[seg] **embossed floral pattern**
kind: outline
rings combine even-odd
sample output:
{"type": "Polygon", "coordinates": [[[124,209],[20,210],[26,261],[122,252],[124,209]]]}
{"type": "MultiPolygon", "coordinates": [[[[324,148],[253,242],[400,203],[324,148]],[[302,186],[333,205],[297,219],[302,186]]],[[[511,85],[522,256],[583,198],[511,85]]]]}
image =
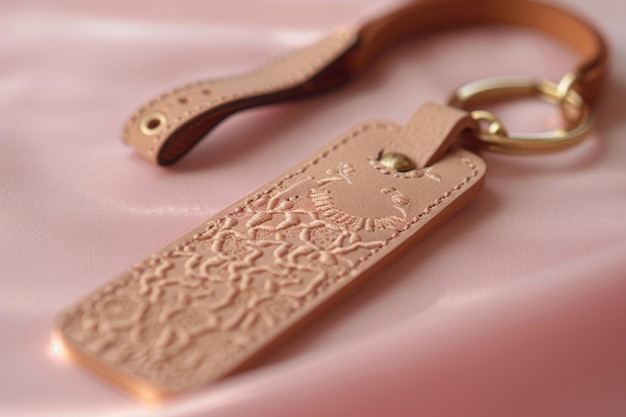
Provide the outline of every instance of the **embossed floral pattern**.
{"type": "MultiPolygon", "coordinates": [[[[320,295],[339,287],[359,269],[360,265],[477,175],[478,171],[468,159],[460,158],[471,173],[432,203],[419,206],[415,197],[400,189],[405,179],[391,179],[398,184],[366,189],[384,210],[376,216],[350,213],[335,204],[350,198],[342,193],[364,186],[359,170],[375,170],[365,158],[358,166],[341,160],[329,167],[307,168],[318,163],[329,152],[231,210],[209,220],[186,238],[147,259],[69,310],[60,318],[58,326],[67,341],[119,372],[141,378],[166,391],[178,391],[221,376],[240,365],[250,355],[315,306],[320,295]]],[[[441,176],[433,172],[426,180],[441,176]]],[[[407,181],[423,181],[420,176],[407,181]]]]}

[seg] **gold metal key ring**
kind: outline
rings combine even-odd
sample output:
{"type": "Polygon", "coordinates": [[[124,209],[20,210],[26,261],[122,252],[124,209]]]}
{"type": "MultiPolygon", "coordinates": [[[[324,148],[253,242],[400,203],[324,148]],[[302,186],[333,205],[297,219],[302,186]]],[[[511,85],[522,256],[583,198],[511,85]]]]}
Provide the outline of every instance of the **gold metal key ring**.
{"type": "Polygon", "coordinates": [[[466,84],[457,89],[449,102],[450,105],[466,110],[474,109],[486,103],[511,99],[532,97],[541,99],[559,106],[563,117],[564,127],[547,132],[520,134],[508,132],[498,117],[489,111],[481,110],[474,110],[470,113],[475,120],[480,122],[484,121],[488,124],[486,129],[477,131],[469,140],[479,147],[489,151],[516,154],[525,154],[546,153],[562,150],[578,144],[587,136],[593,126],[593,116],[589,105],[572,87],[575,75],[567,74],[558,84],[547,80],[537,80],[527,77],[497,77],[478,80],[466,84]]]}

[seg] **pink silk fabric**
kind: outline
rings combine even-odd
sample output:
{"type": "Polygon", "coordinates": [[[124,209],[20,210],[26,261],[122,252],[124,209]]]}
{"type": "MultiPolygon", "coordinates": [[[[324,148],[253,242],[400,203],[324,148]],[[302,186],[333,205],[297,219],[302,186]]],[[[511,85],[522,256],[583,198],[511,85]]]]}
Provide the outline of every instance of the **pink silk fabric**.
{"type": "MultiPolygon", "coordinates": [[[[360,22],[394,4],[384,0],[216,0],[150,1],[4,0],[0,12],[0,251],[0,416],[158,416],[494,416],[626,416],[626,115],[623,98],[626,91],[626,4],[621,0],[567,0],[565,4],[590,17],[606,34],[613,47],[612,75],[597,113],[595,132],[582,145],[556,154],[532,157],[483,154],[488,166],[486,187],[478,198],[393,265],[376,275],[356,294],[295,335],[253,369],[158,406],[146,408],[90,374],[57,358],[50,350],[50,333],[56,313],[221,209],[270,180],[352,126],[369,119],[385,119],[404,123],[422,101],[445,101],[457,85],[485,76],[527,73],[556,80],[575,66],[576,54],[542,35],[519,29],[479,28],[412,40],[392,50],[364,76],[342,89],[306,100],[255,109],[228,119],[184,159],[170,169],[152,166],[122,144],[118,134],[122,122],[144,99],[184,82],[239,74],[256,68],[273,57],[316,39],[335,26],[360,22]]],[[[497,108],[511,131],[539,131],[559,123],[555,109],[534,102],[497,108]]]]}

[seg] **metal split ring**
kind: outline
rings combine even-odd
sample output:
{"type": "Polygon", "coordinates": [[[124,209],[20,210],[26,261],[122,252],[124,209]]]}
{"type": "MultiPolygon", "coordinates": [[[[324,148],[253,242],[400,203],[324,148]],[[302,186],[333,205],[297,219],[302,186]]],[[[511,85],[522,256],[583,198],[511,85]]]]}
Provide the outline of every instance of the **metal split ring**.
{"type": "Polygon", "coordinates": [[[566,126],[552,131],[524,134],[508,132],[500,120],[493,113],[483,110],[475,110],[470,113],[477,122],[487,122],[487,128],[476,133],[475,138],[481,147],[494,152],[525,154],[545,153],[565,149],[578,143],[586,137],[593,124],[593,119],[589,106],[579,94],[572,88],[578,78],[577,73],[569,73],[558,83],[546,80],[538,80],[526,77],[499,77],[483,79],[468,83],[457,89],[449,104],[460,109],[469,110],[477,108],[484,103],[518,98],[537,97],[559,106],[566,126]]]}

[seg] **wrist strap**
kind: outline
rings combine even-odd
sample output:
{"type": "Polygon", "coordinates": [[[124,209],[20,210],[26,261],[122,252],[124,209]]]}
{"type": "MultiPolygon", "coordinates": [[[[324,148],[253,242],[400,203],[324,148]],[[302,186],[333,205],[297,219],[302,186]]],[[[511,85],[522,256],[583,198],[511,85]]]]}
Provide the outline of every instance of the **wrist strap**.
{"type": "Polygon", "coordinates": [[[317,43],[281,58],[255,73],[229,79],[201,81],[176,88],[151,100],[140,108],[125,124],[122,135],[124,140],[151,162],[161,165],[172,164],[185,154],[216,125],[235,112],[257,106],[303,97],[335,87],[363,73],[390,46],[407,38],[462,26],[499,24],[521,26],[536,29],[562,41],[579,53],[580,59],[569,86],[591,105],[596,101],[602,89],[608,66],[608,48],[603,38],[591,24],[575,14],[556,6],[527,0],[424,0],[411,2],[356,29],[338,29],[317,43]]]}

